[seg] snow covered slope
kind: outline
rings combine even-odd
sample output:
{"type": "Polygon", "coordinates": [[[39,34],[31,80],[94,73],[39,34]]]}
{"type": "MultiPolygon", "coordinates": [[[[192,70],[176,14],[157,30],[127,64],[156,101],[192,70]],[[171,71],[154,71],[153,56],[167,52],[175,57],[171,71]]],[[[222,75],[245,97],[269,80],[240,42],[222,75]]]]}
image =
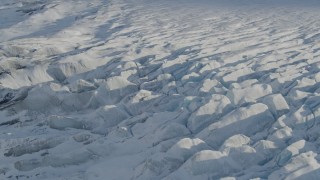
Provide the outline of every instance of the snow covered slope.
{"type": "Polygon", "coordinates": [[[160,0],[0,0],[0,179],[54,179],[81,180],[158,179],[177,180],[182,179],[316,179],[320,177],[320,74],[320,2],[313,0],[302,1],[292,0],[226,0],[160,0]]]}

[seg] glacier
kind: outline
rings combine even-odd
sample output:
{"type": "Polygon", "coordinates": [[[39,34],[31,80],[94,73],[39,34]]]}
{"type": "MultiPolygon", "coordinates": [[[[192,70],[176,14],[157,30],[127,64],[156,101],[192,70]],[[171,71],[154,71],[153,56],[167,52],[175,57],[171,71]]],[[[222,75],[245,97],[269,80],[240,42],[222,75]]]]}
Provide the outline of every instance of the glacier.
{"type": "Polygon", "coordinates": [[[270,179],[319,179],[320,175],[320,79],[320,2],[316,0],[224,0],[90,0],[0,0],[0,179],[107,180],[131,179],[144,180],[221,179],[225,180],[270,179]]]}

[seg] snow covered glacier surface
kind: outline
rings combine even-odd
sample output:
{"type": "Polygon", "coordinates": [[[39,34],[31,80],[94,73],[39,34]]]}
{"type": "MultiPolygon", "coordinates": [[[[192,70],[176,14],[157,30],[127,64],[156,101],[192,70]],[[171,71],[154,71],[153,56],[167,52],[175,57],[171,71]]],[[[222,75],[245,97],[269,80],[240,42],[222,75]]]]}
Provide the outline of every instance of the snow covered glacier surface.
{"type": "Polygon", "coordinates": [[[0,179],[54,179],[75,180],[164,179],[168,180],[201,179],[319,179],[320,175],[320,44],[320,4],[315,0],[300,1],[294,0],[226,0],[174,0],[89,0],[0,0],[0,179]]]}

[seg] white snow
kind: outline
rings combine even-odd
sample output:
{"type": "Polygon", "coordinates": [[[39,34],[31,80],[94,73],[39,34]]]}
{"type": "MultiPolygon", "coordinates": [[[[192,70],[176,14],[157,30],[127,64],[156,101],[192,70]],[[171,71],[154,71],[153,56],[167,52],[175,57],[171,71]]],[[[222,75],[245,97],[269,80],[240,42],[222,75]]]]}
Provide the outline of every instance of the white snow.
{"type": "Polygon", "coordinates": [[[174,180],[185,179],[315,179],[320,178],[320,135],[319,131],[320,117],[320,2],[316,0],[157,0],[0,0],[0,179],[32,179],[36,180],[51,179],[77,180],[160,179],[174,180]]]}

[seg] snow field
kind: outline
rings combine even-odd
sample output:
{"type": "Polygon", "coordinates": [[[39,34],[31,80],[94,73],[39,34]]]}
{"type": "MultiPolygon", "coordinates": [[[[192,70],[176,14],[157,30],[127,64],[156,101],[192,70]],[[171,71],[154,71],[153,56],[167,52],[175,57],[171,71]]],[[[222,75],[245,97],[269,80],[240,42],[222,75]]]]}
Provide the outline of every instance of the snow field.
{"type": "Polygon", "coordinates": [[[286,0],[280,2],[242,1],[169,1],[156,2],[145,0],[95,0],[91,1],[73,0],[30,0],[24,1],[0,1],[0,17],[0,35],[0,178],[7,179],[181,179],[315,179],[320,176],[319,156],[320,84],[319,4],[315,1],[298,2],[286,0]]]}

